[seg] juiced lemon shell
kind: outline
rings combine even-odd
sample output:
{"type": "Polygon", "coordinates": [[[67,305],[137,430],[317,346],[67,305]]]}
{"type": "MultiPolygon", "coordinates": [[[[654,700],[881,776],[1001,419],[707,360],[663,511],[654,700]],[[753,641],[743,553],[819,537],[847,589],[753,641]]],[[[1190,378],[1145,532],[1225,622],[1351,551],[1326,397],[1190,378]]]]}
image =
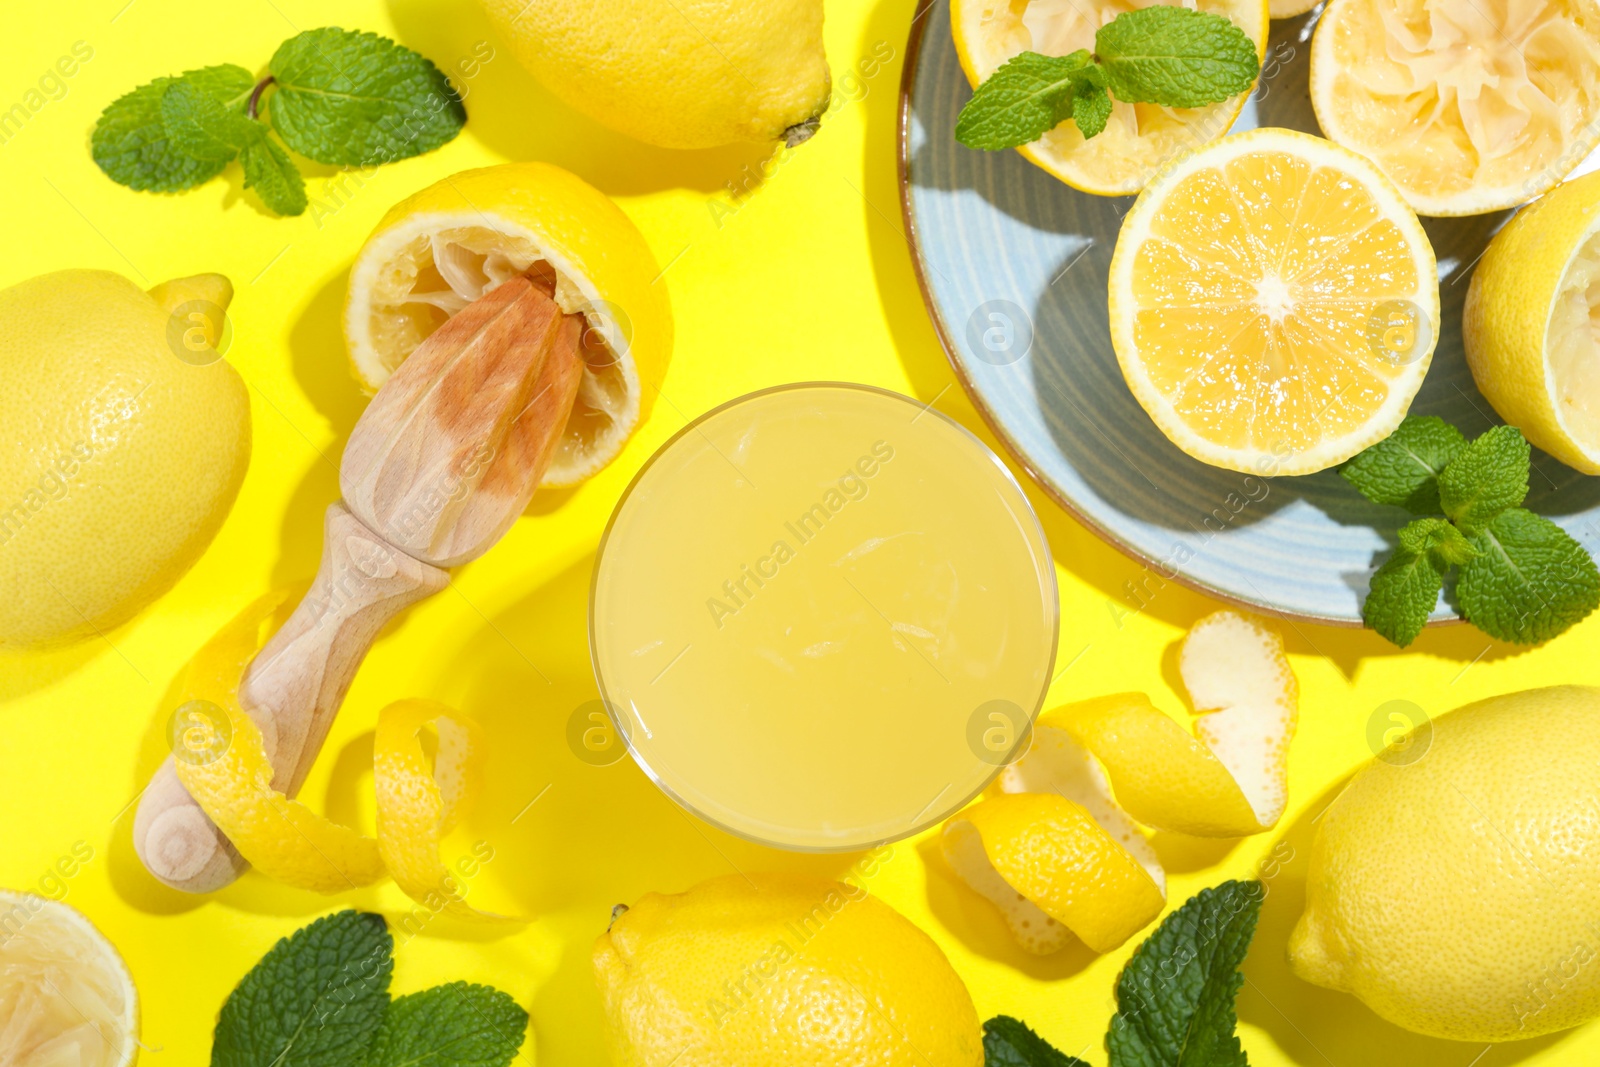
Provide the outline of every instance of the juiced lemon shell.
{"type": "Polygon", "coordinates": [[[446,318],[507,278],[537,265],[553,274],[556,301],[565,313],[584,313],[588,324],[582,353],[587,367],[567,429],[542,483],[547,486],[574,485],[610,462],[649,413],[664,376],[672,345],[672,319],[667,293],[653,254],[630,219],[605,195],[562,168],[530,161],[463,171],[417,192],[389,210],[360,251],[351,272],[345,314],[345,337],[356,377],[368,391],[376,391],[399,364],[446,318]]]}
{"type": "Polygon", "coordinates": [[[116,949],[81,913],[67,904],[35,896],[0,890],[0,1063],[10,1067],[128,1067],[138,1058],[139,1004],[134,982],[116,949]]]}
{"type": "Polygon", "coordinates": [[[1479,389],[1505,421],[1520,428],[1531,443],[1585,474],[1600,474],[1600,342],[1595,329],[1600,303],[1600,172],[1568,181],[1517,214],[1493,240],[1474,271],[1465,306],[1462,329],[1466,355],[1479,389]]]}
{"type": "MultiPolygon", "coordinates": [[[[1064,122],[1019,151],[1024,157],[1073,187],[1094,194],[1111,196],[1137,193],[1166,162],[1226,133],[1250,94],[1244,92],[1230,99],[1199,108],[1185,109],[1116,102],[1104,131],[1086,142],[1074,123],[1064,122]]],[[[951,7],[952,30],[959,60],[973,88],[1022,50],[1061,56],[1082,48],[1093,50],[1095,31],[1124,12],[1153,4],[1123,0],[953,0],[951,7]]],[[[1228,18],[1255,42],[1259,56],[1264,56],[1269,17],[1265,0],[1198,0],[1196,9],[1228,18]]]]}
{"type": "Polygon", "coordinates": [[[1318,23],[1311,49],[1311,98],[1319,124],[1329,138],[1374,160],[1419,213],[1432,216],[1478,215],[1522,204],[1556,184],[1600,142],[1600,5],[1593,0],[1330,0],[1318,23]]]}

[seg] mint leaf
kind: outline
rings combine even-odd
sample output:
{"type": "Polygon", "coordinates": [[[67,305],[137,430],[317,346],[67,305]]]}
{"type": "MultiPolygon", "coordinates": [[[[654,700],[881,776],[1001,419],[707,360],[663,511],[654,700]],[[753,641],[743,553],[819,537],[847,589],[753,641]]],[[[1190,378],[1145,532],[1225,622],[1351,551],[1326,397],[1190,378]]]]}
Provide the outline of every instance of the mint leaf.
{"type": "Polygon", "coordinates": [[[414,156],[438,148],[455,137],[467,119],[461,99],[442,72],[428,59],[381,36],[331,27],[302,32],[279,46],[268,67],[277,84],[269,103],[269,116],[274,128],[292,150],[314,161],[331,165],[368,166],[414,156]]]}
{"type": "Polygon", "coordinates": [[[1106,88],[1091,86],[1086,88],[1080,86],[1073,99],[1072,118],[1085,139],[1092,138],[1103,131],[1112,112],[1112,101],[1106,88]]]}
{"type": "Polygon", "coordinates": [[[1116,989],[1118,1009],[1106,1038],[1110,1067],[1246,1067],[1248,1061],[1234,1033],[1236,1022],[1234,999],[1244,980],[1238,971],[1254,932],[1264,894],[1260,882],[1230,881],[1199,892],[1162,922],[1155,932],[1137,949],[1119,977],[1116,989]]]}
{"type": "Polygon", "coordinates": [[[1090,1067],[1084,1060],[1062,1054],[1018,1019],[1006,1016],[997,1016],[983,1023],[984,1067],[1090,1067]]]}
{"type": "Polygon", "coordinates": [[[487,986],[455,982],[394,1000],[366,1061],[366,1067],[505,1067],[512,1062],[524,1040],[529,1015],[505,993],[487,986]]]}
{"type": "Polygon", "coordinates": [[[256,124],[243,113],[229,108],[215,98],[201,91],[190,82],[181,79],[166,87],[159,107],[170,147],[194,159],[222,163],[232,160],[251,137],[250,128],[256,124]]]}
{"type": "Polygon", "coordinates": [[[1521,507],[1504,510],[1485,526],[1468,537],[1479,554],[1462,567],[1455,591],[1462,613],[1472,624],[1494,638],[1519,644],[1535,644],[1559,635],[1600,606],[1600,572],[1583,547],[1556,524],[1521,507]]]}
{"type": "Polygon", "coordinates": [[[388,988],[393,965],[393,942],[381,915],[344,911],[318,920],[276,944],[245,977],[224,1004],[215,1031],[211,1065],[219,1067],[361,1067],[389,1008],[388,988]]]}
{"type": "Polygon", "coordinates": [[[1075,94],[1079,85],[1105,84],[1086,49],[1055,57],[1025,51],[1007,61],[979,86],[958,117],[955,132],[957,140],[971,148],[994,150],[1029,144],[1073,115],[1075,94]]]}
{"type": "Polygon", "coordinates": [[[1416,514],[1436,514],[1440,511],[1437,481],[1439,474],[1467,445],[1465,437],[1453,426],[1434,416],[1408,416],[1389,437],[1369,447],[1347,462],[1339,473],[1373,503],[1404,507],[1416,514]]]}
{"type": "Polygon", "coordinates": [[[1447,566],[1446,554],[1461,551],[1453,542],[1441,552],[1432,551],[1436,545],[1445,542],[1451,534],[1465,542],[1457,530],[1442,518],[1415,520],[1400,531],[1400,547],[1373,575],[1363,610],[1364,623],[1399,647],[1408,647],[1421,632],[1438,600],[1447,566]]]}
{"type": "Polygon", "coordinates": [[[1477,550],[1460,530],[1444,519],[1432,517],[1411,521],[1397,533],[1402,548],[1418,554],[1431,553],[1439,564],[1448,565],[1464,563],[1477,555],[1477,550]]]}
{"type": "Polygon", "coordinates": [[[1529,489],[1530,447],[1519,429],[1504,425],[1493,428],[1481,435],[1449,463],[1439,477],[1439,494],[1443,511],[1468,534],[1488,524],[1504,510],[1521,505],[1529,489]]]}
{"type": "Polygon", "coordinates": [[[135,190],[171,192],[194,187],[222,172],[226,160],[195,158],[171,146],[162,113],[162,102],[169,87],[184,82],[229,110],[242,110],[254,85],[254,77],[244,68],[229,64],[188,71],[180,77],[160,77],[116,99],[100,116],[91,137],[91,156],[110,179],[135,190]]]}
{"type": "Polygon", "coordinates": [[[1249,89],[1255,82],[1261,62],[1254,44],[1245,32],[1225,17],[1181,7],[1157,5],[1123,13],[1096,31],[1095,54],[1104,70],[1110,91],[1118,100],[1190,108],[1224,100],[1249,89]]]}
{"type": "Polygon", "coordinates": [[[264,126],[258,123],[250,123],[251,133],[241,152],[245,188],[254,188],[264,204],[278,215],[294,216],[303,213],[308,204],[303,178],[285,151],[270,138],[264,126]]]}

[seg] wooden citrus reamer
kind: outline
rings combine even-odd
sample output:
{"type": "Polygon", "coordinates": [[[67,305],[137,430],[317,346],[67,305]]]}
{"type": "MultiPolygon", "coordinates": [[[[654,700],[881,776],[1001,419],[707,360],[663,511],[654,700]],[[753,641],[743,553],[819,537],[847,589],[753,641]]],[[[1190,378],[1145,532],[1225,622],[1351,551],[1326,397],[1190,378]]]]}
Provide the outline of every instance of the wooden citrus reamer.
{"type": "MultiPolygon", "coordinates": [[[[245,670],[239,689],[240,704],[258,726],[274,770],[273,787],[291,797],[300,789],[363,658],[382,627],[402,609],[446,587],[449,568],[480,556],[497,542],[525,509],[562,437],[582,376],[583,316],[560,311],[549,279],[521,276],[508,280],[456,314],[429,336],[380,388],[352,431],[340,464],[341,499],[326,512],[322,560],[316,578],[298,607],[245,670]]],[[[169,755],[141,797],[133,828],[134,848],[150,874],[173,888],[199,893],[220,889],[249,865],[183,788],[169,755]]]]}

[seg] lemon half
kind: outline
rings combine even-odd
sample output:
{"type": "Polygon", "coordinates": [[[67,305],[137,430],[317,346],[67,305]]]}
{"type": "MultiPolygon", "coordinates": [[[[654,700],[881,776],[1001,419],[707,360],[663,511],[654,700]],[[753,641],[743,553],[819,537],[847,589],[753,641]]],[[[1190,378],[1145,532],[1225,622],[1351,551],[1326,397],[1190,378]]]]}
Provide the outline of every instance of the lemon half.
{"type": "MultiPolygon", "coordinates": [[[[1225,134],[1248,99],[1249,92],[1193,110],[1116,101],[1103,132],[1086,141],[1073,122],[1063,122],[1036,141],[1019,149],[1023,156],[1072,187],[1094,194],[1111,196],[1137,193],[1168,160],[1225,134]]],[[[1093,50],[1096,30],[1126,11],[1156,5],[1113,0],[953,0],[951,11],[953,37],[961,66],[974,89],[1007,61],[1025,50],[1058,57],[1080,49],[1093,50]]],[[[1265,0],[1197,0],[1181,5],[1228,18],[1255,42],[1258,57],[1264,56],[1269,16],[1265,0]]]]}
{"type": "Polygon", "coordinates": [[[114,946],[80,912],[68,905],[36,896],[0,890],[0,1063],[10,1067],[128,1067],[138,1058],[139,1001],[132,977],[114,946]]]}
{"type": "Polygon", "coordinates": [[[1318,22],[1311,48],[1310,93],[1318,123],[1329,138],[1374,160],[1420,214],[1434,216],[1483,214],[1527,202],[1562,180],[1600,141],[1600,2],[1586,0],[1331,0],[1318,22]]]}
{"type": "Polygon", "coordinates": [[[1505,421],[1520,428],[1532,443],[1583,474],[1600,474],[1600,259],[1600,172],[1561,185],[1521,212],[1493,239],[1475,270],[1465,303],[1463,337],[1467,358],[1479,389],[1505,421]]]}
{"type": "Polygon", "coordinates": [[[394,205],[359,252],[351,272],[345,314],[346,338],[354,373],[365,389],[374,392],[419,344],[453,314],[505,280],[534,268],[554,289],[554,298],[565,314],[583,314],[588,322],[581,351],[586,367],[566,430],[544,477],[543,486],[574,485],[610,462],[645,418],[664,375],[672,344],[672,316],[654,257],[637,228],[608,197],[565,170],[543,163],[512,163],[458,173],[394,205]]]}
{"type": "Polygon", "coordinates": [[[1439,304],[1434,253],[1413,211],[1370,161],[1325,140],[1289,130],[1263,128],[1229,136],[1177,161],[1151,182],[1124,220],[1110,268],[1109,307],[1112,342],[1130,390],[1168,438],[1186,453],[1211,465],[1262,475],[1308,474],[1337,464],[1386,436],[1401,422],[1427,371],[1438,334],[1439,304]]]}

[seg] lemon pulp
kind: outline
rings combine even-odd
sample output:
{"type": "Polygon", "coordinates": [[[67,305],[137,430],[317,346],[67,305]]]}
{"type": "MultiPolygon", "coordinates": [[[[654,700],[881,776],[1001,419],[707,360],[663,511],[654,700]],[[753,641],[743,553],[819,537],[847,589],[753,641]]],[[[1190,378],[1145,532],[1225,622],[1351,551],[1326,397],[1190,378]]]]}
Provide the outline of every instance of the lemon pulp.
{"type": "Polygon", "coordinates": [[[1234,135],[1176,163],[1146,190],[1125,221],[1112,262],[1110,300],[1113,340],[1125,376],[1136,397],[1175,444],[1203,462],[1257,474],[1304,474],[1340,462],[1385,436],[1400,422],[1426,371],[1437,335],[1438,299],[1432,250],[1413,213],[1368,162],[1323,140],[1283,130],[1265,129],[1234,135]]]}

